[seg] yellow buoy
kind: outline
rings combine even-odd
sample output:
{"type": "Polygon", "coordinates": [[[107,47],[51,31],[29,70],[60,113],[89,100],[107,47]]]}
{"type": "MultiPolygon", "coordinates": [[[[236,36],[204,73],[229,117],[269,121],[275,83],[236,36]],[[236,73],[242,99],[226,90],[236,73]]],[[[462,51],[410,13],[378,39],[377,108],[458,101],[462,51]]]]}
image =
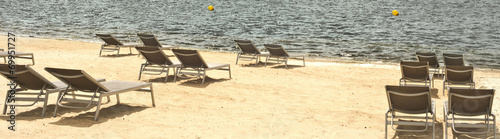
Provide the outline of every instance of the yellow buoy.
{"type": "Polygon", "coordinates": [[[393,10],[392,13],[394,16],[398,16],[399,14],[400,13],[396,10],[393,10]]]}
{"type": "Polygon", "coordinates": [[[208,10],[213,11],[214,9],[214,7],[210,5],[209,7],[208,5],[208,10]]]}

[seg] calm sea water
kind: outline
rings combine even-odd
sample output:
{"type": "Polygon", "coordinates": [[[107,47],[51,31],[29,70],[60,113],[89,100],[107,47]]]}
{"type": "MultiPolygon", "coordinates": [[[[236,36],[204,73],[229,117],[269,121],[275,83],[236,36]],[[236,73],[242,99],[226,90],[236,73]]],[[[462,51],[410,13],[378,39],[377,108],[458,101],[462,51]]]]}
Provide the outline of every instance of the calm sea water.
{"type": "Polygon", "coordinates": [[[312,56],[358,60],[394,61],[415,59],[414,52],[419,51],[430,51],[438,53],[463,53],[468,64],[479,67],[500,68],[500,0],[494,0],[248,0],[244,1],[230,0],[125,0],[34,0],[26,1],[0,0],[0,32],[14,32],[19,35],[40,37],[61,38],[99,42],[94,33],[111,33],[123,36],[123,41],[138,41],[135,33],[150,33],[156,35],[163,44],[227,51],[237,51],[233,39],[251,39],[259,48],[263,48],[262,44],[281,44],[292,53],[302,53],[312,56]],[[392,16],[392,10],[399,10],[400,16],[392,16]],[[215,7],[214,11],[207,11],[209,4],[215,7]]]}

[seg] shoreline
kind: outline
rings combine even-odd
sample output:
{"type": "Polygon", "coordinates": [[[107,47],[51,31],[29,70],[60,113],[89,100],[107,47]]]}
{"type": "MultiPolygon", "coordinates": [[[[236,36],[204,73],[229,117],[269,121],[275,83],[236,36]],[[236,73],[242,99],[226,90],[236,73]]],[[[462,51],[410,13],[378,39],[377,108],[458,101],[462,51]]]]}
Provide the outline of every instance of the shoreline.
{"type": "MultiPolygon", "coordinates": [[[[345,57],[335,57],[319,56],[315,56],[307,55],[306,61],[317,62],[321,62],[348,63],[360,63],[379,64],[400,65],[398,64],[400,63],[391,61],[373,60],[366,59],[358,60],[353,59],[355,58],[345,57]]],[[[97,38],[93,41],[86,39],[79,39],[59,38],[55,38],[40,36],[41,37],[35,36],[31,36],[27,35],[29,36],[20,36],[23,37],[28,38],[43,39],[47,39],[72,41],[83,42],[92,43],[96,43],[103,44],[102,40],[101,40],[97,38]]],[[[228,51],[213,49],[204,49],[188,47],[181,47],[179,48],[184,48],[198,50],[203,51],[216,52],[227,53],[236,54],[240,51],[228,51]]],[[[485,70],[500,71],[500,66],[499,68],[483,67],[473,67],[476,69],[481,70],[485,70]]],[[[165,46],[174,46],[176,45],[172,45],[168,44],[165,46]]],[[[5,37],[7,36],[5,35],[0,35],[0,36],[5,37]]],[[[140,41],[139,39],[135,42],[140,41]]],[[[409,60],[404,60],[407,61],[411,61],[409,60]]]]}

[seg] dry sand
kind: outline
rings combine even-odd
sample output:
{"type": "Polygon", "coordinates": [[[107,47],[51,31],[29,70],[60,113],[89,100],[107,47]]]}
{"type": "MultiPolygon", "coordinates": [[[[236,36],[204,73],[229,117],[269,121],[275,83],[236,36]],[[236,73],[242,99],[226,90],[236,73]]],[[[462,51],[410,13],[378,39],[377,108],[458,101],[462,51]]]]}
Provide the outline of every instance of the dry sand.
{"type": "MultiPolygon", "coordinates": [[[[163,82],[165,75],[144,75],[140,82],[153,82],[155,94],[156,106],[152,108],[150,94],[143,92],[128,92],[121,95],[121,104],[116,105],[116,98],[112,95],[110,103],[104,104],[98,121],[93,121],[95,107],[86,110],[60,109],[56,118],[52,117],[57,95],[53,94],[49,97],[47,117],[41,118],[42,102],[30,107],[17,108],[16,131],[12,132],[7,129],[7,115],[0,116],[3,122],[0,134],[9,138],[51,138],[55,137],[70,138],[384,138],[384,114],[388,108],[384,85],[397,85],[401,75],[399,66],[395,64],[357,63],[344,63],[313,60],[307,60],[306,67],[295,66],[285,69],[282,63],[264,67],[262,63],[255,67],[249,61],[242,61],[235,66],[236,54],[230,53],[200,51],[206,62],[231,63],[232,80],[226,71],[207,71],[208,78],[205,84],[199,84],[200,79],[182,79],[174,83],[171,77],[167,83],[163,82]]],[[[98,57],[100,44],[76,41],[19,37],[17,41],[17,52],[34,52],[36,64],[31,67],[50,80],[57,79],[45,71],[43,67],[53,67],[82,69],[95,78],[105,78],[111,80],[137,81],[140,64],[146,60],[136,55],[123,55],[119,57],[108,56],[98,57]]],[[[479,69],[475,71],[476,88],[499,88],[500,72],[496,70],[479,69]]],[[[443,139],[443,103],[446,97],[441,96],[442,80],[437,78],[433,98],[437,103],[437,122],[436,135],[443,139]]],[[[419,137],[430,138],[432,134],[429,129],[427,133],[396,133],[390,128],[388,137],[408,138],[419,137]]],[[[1,48],[6,48],[7,36],[0,36],[0,44],[6,44],[1,48]]],[[[2,78],[5,87],[0,87],[0,92],[7,92],[7,80],[2,78]]],[[[495,102],[494,112],[498,113],[499,98],[497,94],[495,102]]],[[[30,60],[19,60],[18,63],[30,63],[30,60]]],[[[290,64],[300,65],[302,61],[294,61],[290,64]]],[[[122,53],[126,54],[128,50],[122,48],[122,53]]],[[[4,100],[4,95],[1,95],[0,100],[4,100]]],[[[172,54],[169,50],[166,54],[172,54]]]]}

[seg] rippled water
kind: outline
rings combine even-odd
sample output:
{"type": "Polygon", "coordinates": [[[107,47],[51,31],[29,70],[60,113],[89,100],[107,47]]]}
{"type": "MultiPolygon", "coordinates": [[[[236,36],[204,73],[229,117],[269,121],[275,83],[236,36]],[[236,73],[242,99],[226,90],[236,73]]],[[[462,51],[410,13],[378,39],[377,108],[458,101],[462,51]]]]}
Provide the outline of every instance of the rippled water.
{"type": "Polygon", "coordinates": [[[249,0],[245,1],[225,0],[206,1],[202,0],[150,0],[129,0],[125,1],[113,0],[40,0],[22,1],[2,0],[0,6],[0,32],[12,32],[26,36],[62,38],[99,42],[94,33],[112,33],[125,36],[124,40],[137,41],[136,33],[150,33],[155,35],[165,44],[228,51],[237,51],[233,39],[250,39],[262,49],[262,44],[281,44],[290,52],[308,54],[312,56],[342,58],[357,60],[370,60],[393,61],[415,59],[414,52],[419,51],[432,51],[440,54],[444,52],[465,54],[466,61],[471,65],[482,67],[500,68],[500,22],[500,1],[496,0],[249,0]],[[399,10],[400,16],[392,16],[392,10],[399,10]],[[215,11],[207,11],[208,5],[214,5],[215,11]]]}

